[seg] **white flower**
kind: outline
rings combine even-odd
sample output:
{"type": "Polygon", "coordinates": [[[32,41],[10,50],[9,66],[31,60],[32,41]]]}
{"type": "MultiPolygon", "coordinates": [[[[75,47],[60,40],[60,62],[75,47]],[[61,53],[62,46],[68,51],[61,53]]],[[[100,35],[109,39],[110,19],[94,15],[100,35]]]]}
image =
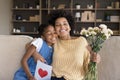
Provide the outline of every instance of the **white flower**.
{"type": "Polygon", "coordinates": [[[108,34],[106,34],[105,33],[106,39],[110,39],[108,38],[112,35],[108,34]]]}
{"type": "Polygon", "coordinates": [[[94,27],[94,30],[99,30],[99,28],[98,27],[94,27]]]}
{"type": "Polygon", "coordinates": [[[90,32],[94,30],[94,28],[90,27],[89,26],[88,31],[90,31],[90,32]]]}
{"type": "Polygon", "coordinates": [[[101,33],[108,34],[108,29],[103,29],[102,28],[101,33]]]}
{"type": "Polygon", "coordinates": [[[94,31],[92,31],[88,33],[90,34],[88,35],[94,35],[98,34],[94,31]]]}
{"type": "Polygon", "coordinates": [[[104,24],[100,24],[100,25],[101,26],[97,27],[92,28],[94,27],[88,27],[88,29],[85,29],[85,28],[81,30],[80,34],[86,36],[87,38],[91,38],[91,36],[95,38],[96,38],[96,41],[99,36],[99,38],[103,38],[103,41],[104,40],[108,39],[113,33],[111,29],[107,28],[108,27],[104,24]],[[103,36],[104,36],[105,37],[103,37],[103,36]]]}
{"type": "Polygon", "coordinates": [[[101,29],[97,27],[94,27],[94,30],[96,33],[100,32],[101,29]]]}
{"type": "Polygon", "coordinates": [[[88,31],[84,28],[83,28],[80,33],[82,35],[88,36],[88,31]]]}
{"type": "Polygon", "coordinates": [[[108,34],[113,35],[113,31],[110,29],[108,29],[108,34]]]}
{"type": "Polygon", "coordinates": [[[101,24],[98,26],[102,29],[107,29],[107,26],[105,24],[101,24]]]}

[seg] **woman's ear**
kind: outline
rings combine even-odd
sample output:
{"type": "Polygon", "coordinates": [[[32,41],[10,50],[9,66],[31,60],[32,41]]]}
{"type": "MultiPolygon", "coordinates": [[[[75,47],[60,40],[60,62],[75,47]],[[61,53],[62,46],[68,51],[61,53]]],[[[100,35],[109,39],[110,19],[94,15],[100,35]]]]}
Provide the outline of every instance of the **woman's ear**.
{"type": "Polygon", "coordinates": [[[69,31],[71,31],[71,27],[69,27],[69,31]]]}

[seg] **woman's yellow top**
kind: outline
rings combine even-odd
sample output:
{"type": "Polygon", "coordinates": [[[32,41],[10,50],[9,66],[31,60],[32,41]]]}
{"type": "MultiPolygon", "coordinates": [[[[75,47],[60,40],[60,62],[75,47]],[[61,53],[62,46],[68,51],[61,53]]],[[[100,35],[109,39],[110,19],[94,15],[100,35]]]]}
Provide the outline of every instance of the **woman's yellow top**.
{"type": "Polygon", "coordinates": [[[82,80],[85,74],[85,73],[87,70],[90,56],[89,52],[87,48],[88,44],[85,38],[83,37],[79,37],[79,38],[68,40],[62,40],[58,39],[54,46],[53,62],[52,64],[53,68],[53,71],[52,76],[55,76],[59,78],[59,77],[63,77],[67,80],[82,80]]]}

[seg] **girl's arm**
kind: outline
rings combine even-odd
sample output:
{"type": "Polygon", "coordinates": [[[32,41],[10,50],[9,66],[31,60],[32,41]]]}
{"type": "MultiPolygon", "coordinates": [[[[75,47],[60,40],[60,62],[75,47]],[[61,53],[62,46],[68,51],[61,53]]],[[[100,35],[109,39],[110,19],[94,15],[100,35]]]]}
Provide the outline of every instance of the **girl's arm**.
{"type": "MultiPolygon", "coordinates": [[[[33,45],[37,48],[38,47],[41,47],[43,42],[44,41],[40,38],[37,39],[35,37],[31,42],[27,43],[25,48],[26,48],[27,51],[31,45],[33,45]]],[[[38,59],[39,60],[42,62],[46,62],[46,60],[41,56],[43,55],[39,54],[37,50],[32,54],[34,55],[32,55],[36,63],[38,59]]],[[[38,49],[40,50],[41,48],[38,49]]]]}
{"type": "MultiPolygon", "coordinates": [[[[32,55],[36,63],[38,59],[39,60],[42,62],[46,62],[46,60],[40,55],[42,54],[40,54],[36,51],[34,51],[33,55],[32,55]]],[[[27,43],[25,47],[27,51],[31,45],[31,41],[30,43],[27,43]]]]}
{"type": "Polygon", "coordinates": [[[39,60],[42,62],[46,62],[46,60],[40,55],[42,54],[39,54],[36,50],[33,54],[33,57],[36,63],[38,59],[39,60]]]}
{"type": "MultiPolygon", "coordinates": [[[[32,45],[28,48],[28,49],[26,53],[24,55],[21,61],[22,66],[24,70],[27,75],[27,77],[30,78],[28,79],[33,78],[33,76],[30,71],[27,63],[28,60],[33,54],[36,50],[36,47],[32,45]]],[[[33,80],[35,80],[34,78],[33,80]]]]}

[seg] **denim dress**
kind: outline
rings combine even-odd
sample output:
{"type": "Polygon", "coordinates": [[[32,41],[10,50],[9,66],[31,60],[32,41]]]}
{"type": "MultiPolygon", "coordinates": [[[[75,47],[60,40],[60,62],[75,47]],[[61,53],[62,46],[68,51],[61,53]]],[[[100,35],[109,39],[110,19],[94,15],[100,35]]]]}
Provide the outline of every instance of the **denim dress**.
{"type": "MultiPolygon", "coordinates": [[[[52,47],[47,45],[47,44],[43,39],[43,43],[41,49],[40,48],[39,53],[46,61],[48,65],[49,63],[49,66],[52,62],[53,48],[52,47]]],[[[14,75],[14,79],[12,80],[28,80],[27,76],[25,72],[22,67],[20,69],[16,71],[14,75]]],[[[34,75],[36,67],[36,63],[33,58],[34,57],[30,57],[27,62],[28,64],[28,68],[29,66],[30,71],[34,77],[34,75]]]]}

